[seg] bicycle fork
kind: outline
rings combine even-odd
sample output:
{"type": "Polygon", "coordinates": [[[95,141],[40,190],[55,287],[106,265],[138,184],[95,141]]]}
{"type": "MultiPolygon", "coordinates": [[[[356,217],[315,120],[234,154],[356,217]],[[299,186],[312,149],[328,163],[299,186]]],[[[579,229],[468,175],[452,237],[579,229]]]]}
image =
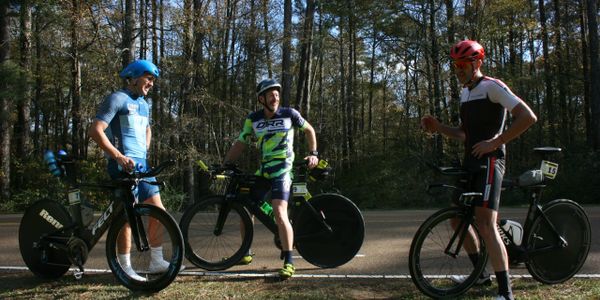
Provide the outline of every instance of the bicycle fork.
{"type": "Polygon", "coordinates": [[[213,230],[213,234],[216,236],[220,236],[222,232],[224,225],[230,210],[229,204],[225,201],[224,201],[218,211],[218,214],[217,221],[213,230]]]}
{"type": "Polygon", "coordinates": [[[444,251],[445,254],[450,256],[456,259],[464,243],[466,237],[469,231],[469,229],[474,220],[474,213],[473,208],[471,205],[473,198],[481,196],[483,194],[479,193],[472,192],[470,193],[463,193],[461,196],[461,200],[465,208],[465,217],[461,218],[458,227],[454,228],[454,233],[444,251]],[[452,248],[458,238],[458,241],[454,250],[452,248]]]}
{"type": "Polygon", "coordinates": [[[131,228],[132,236],[134,242],[138,251],[143,252],[150,250],[150,248],[146,233],[144,227],[143,221],[142,221],[140,216],[136,213],[133,205],[126,205],[125,209],[127,218],[131,228]]]}

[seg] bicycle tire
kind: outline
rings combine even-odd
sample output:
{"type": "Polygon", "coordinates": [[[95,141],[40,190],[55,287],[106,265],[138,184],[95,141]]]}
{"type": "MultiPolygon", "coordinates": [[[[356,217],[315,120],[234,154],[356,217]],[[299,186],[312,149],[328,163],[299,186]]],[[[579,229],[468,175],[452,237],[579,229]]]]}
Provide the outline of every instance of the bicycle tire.
{"type": "Polygon", "coordinates": [[[160,239],[163,250],[163,256],[166,261],[170,263],[166,271],[150,273],[148,269],[151,257],[151,250],[139,251],[133,241],[131,243],[131,265],[138,275],[144,278],[144,281],[139,281],[129,276],[125,271],[118,258],[118,248],[119,236],[124,226],[128,225],[128,220],[124,213],[119,216],[117,216],[110,228],[106,240],[106,253],[109,266],[115,276],[120,283],[132,291],[145,292],[156,292],[161,290],[168,286],[176,277],[181,267],[184,255],[183,238],[176,222],[169,213],[155,206],[146,204],[137,204],[134,209],[136,216],[140,218],[150,244],[152,237],[148,229],[149,221],[152,219],[157,221],[160,226],[154,232],[161,233],[160,239]]]}
{"type": "MultiPolygon", "coordinates": [[[[465,212],[463,208],[451,207],[438,211],[424,221],[415,234],[411,244],[409,255],[409,269],[413,283],[417,286],[420,291],[432,298],[453,298],[465,293],[476,281],[485,268],[487,261],[487,254],[484,243],[476,227],[472,226],[478,238],[480,247],[478,262],[476,266],[473,265],[464,248],[459,249],[458,257],[452,257],[444,252],[455,231],[451,224],[451,220],[465,217],[465,212]],[[463,283],[456,283],[450,279],[455,275],[467,276],[463,283]]],[[[456,249],[458,238],[453,244],[452,249],[456,249]]]]}
{"type": "Polygon", "coordinates": [[[73,231],[68,231],[57,233],[58,227],[66,227],[72,224],[72,220],[68,212],[65,207],[57,202],[48,199],[44,199],[36,202],[26,210],[21,220],[19,228],[19,247],[22,258],[29,270],[37,276],[43,278],[50,279],[54,279],[62,276],[70,269],[71,263],[66,252],[54,247],[35,247],[40,245],[41,238],[53,233],[52,238],[58,240],[64,239],[65,246],[73,231]],[[42,258],[42,251],[45,251],[45,258],[42,258]]]}
{"type": "MultiPolygon", "coordinates": [[[[543,206],[542,210],[557,231],[568,243],[566,247],[543,252],[530,254],[526,266],[533,278],[540,282],[547,284],[554,284],[561,283],[573,277],[581,268],[587,258],[591,243],[591,228],[587,215],[581,206],[572,200],[560,199],[554,200],[543,206]]],[[[533,222],[527,238],[528,251],[550,246],[558,241],[553,232],[548,226],[541,214],[533,222]]]]}
{"type": "Polygon", "coordinates": [[[224,270],[236,265],[249,250],[253,239],[253,224],[250,215],[243,206],[235,202],[227,202],[223,196],[211,196],[193,205],[181,218],[180,225],[184,239],[187,259],[196,266],[211,271],[224,270]],[[217,234],[215,230],[219,213],[224,207],[228,209],[221,232],[217,234]],[[246,228],[243,232],[241,228],[246,228]]]}
{"type": "MultiPolygon", "coordinates": [[[[320,194],[310,199],[309,202],[317,212],[321,213],[326,223],[332,228],[332,234],[315,235],[314,237],[299,239],[295,240],[295,246],[300,255],[308,262],[318,267],[325,268],[334,268],[344,264],[352,260],[361,248],[364,238],[364,219],[359,209],[354,203],[344,196],[337,194],[320,194]]],[[[323,230],[319,220],[315,220],[315,216],[306,206],[302,206],[300,210],[295,216],[292,222],[294,227],[294,236],[307,236],[323,230]]]]}

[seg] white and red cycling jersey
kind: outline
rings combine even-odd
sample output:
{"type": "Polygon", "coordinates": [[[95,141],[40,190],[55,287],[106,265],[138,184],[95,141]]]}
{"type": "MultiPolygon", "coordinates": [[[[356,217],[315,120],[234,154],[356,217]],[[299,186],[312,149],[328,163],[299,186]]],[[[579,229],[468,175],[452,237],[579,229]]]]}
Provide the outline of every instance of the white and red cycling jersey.
{"type": "MultiPolygon", "coordinates": [[[[494,138],[503,132],[507,113],[520,103],[521,99],[514,94],[502,81],[490,77],[484,76],[471,88],[466,87],[462,90],[460,98],[460,113],[461,127],[465,133],[465,160],[472,158],[471,152],[474,145],[482,141],[494,138]]],[[[504,158],[505,150],[504,144],[499,149],[499,151],[492,152],[504,158]]]]}

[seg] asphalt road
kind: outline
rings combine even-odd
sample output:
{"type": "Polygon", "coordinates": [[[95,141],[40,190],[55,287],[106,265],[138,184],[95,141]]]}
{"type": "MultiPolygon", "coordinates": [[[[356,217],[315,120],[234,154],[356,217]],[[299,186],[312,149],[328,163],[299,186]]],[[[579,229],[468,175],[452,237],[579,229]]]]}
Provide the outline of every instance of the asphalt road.
{"type": "MultiPolygon", "coordinates": [[[[396,210],[392,211],[363,211],[366,227],[365,240],[359,254],[347,264],[334,269],[319,269],[302,260],[299,256],[294,257],[298,274],[372,275],[408,275],[408,254],[411,240],[419,225],[430,215],[435,211],[432,210],[396,210]]],[[[261,224],[256,224],[255,237],[252,248],[256,255],[252,264],[247,266],[237,266],[226,271],[231,272],[268,274],[277,270],[281,265],[279,258],[279,250],[274,246],[272,234],[261,224]]],[[[18,233],[21,215],[0,215],[0,269],[8,267],[25,267],[21,257],[18,244],[18,233]]],[[[587,261],[581,270],[579,274],[600,274],[600,240],[597,235],[597,230],[600,226],[600,207],[594,206],[585,207],[592,226],[592,244],[587,261]]],[[[90,252],[90,256],[85,266],[89,269],[108,269],[105,254],[104,237],[90,252]]],[[[526,213],[525,208],[502,208],[502,217],[518,221],[522,223],[526,213]]],[[[186,261],[187,271],[204,271],[186,261]]],[[[528,274],[524,268],[511,270],[511,274],[528,274]]]]}

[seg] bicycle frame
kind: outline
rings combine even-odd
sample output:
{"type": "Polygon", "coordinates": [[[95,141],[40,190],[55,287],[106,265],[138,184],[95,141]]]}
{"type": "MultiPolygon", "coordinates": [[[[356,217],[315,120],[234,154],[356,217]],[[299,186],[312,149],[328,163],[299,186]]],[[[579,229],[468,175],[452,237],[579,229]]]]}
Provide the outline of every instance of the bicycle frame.
{"type": "MultiPolygon", "coordinates": [[[[542,217],[546,225],[548,225],[552,232],[560,242],[557,244],[537,249],[532,249],[526,240],[519,246],[514,245],[512,240],[508,239],[509,244],[518,250],[519,257],[525,257],[525,259],[530,256],[566,247],[568,244],[545,214],[540,203],[542,198],[542,192],[546,185],[541,184],[528,187],[532,189],[529,200],[529,206],[523,229],[523,237],[529,236],[532,224],[540,215],[542,217]]],[[[480,193],[462,193],[463,200],[461,202],[464,208],[465,216],[461,219],[459,224],[445,249],[444,253],[453,257],[457,257],[461,249],[469,227],[474,223],[474,208],[468,204],[468,200],[475,196],[479,196],[480,193]],[[458,243],[453,246],[458,238],[458,243]]],[[[429,187],[441,187],[462,190],[455,186],[443,184],[433,184],[429,187]]],[[[461,173],[456,173],[452,175],[466,175],[461,173]]]]}
{"type": "MultiPolygon", "coordinates": [[[[528,245],[528,241],[524,240],[522,245],[516,248],[521,250],[520,255],[532,255],[566,247],[568,244],[556,229],[554,225],[547,217],[543,211],[540,203],[542,198],[542,193],[545,185],[541,184],[530,187],[532,189],[529,200],[529,206],[523,229],[523,237],[529,236],[533,222],[540,216],[542,217],[546,225],[548,225],[552,232],[560,243],[555,245],[537,249],[533,249],[528,245]]],[[[514,247],[513,241],[509,239],[509,241],[514,247]]]]}
{"type": "MultiPolygon", "coordinates": [[[[260,208],[257,201],[251,198],[249,191],[244,188],[238,188],[244,177],[240,178],[234,176],[229,186],[228,191],[225,197],[225,205],[232,202],[238,202],[244,207],[274,234],[278,235],[278,227],[273,218],[263,212],[260,208]]],[[[292,184],[292,195],[287,206],[292,210],[289,217],[292,221],[296,210],[303,206],[307,208],[323,228],[323,234],[332,234],[332,229],[325,221],[321,215],[310,205],[309,200],[312,197],[306,188],[306,184],[303,179],[303,176],[299,176],[292,184]]],[[[219,212],[214,232],[217,235],[221,234],[225,221],[230,210],[228,206],[223,206],[219,212]]],[[[295,240],[301,240],[308,237],[315,237],[314,233],[299,236],[295,235],[295,240]]],[[[249,177],[254,175],[245,175],[249,177]]]]}
{"type": "MultiPolygon", "coordinates": [[[[68,243],[71,239],[65,241],[61,235],[73,231],[73,236],[82,240],[86,244],[88,251],[93,248],[108,229],[116,217],[125,214],[132,229],[132,238],[136,246],[139,251],[147,251],[150,249],[148,240],[144,230],[139,230],[141,220],[135,215],[134,208],[135,199],[133,193],[127,192],[125,198],[117,196],[110,202],[108,206],[92,226],[85,227],[82,222],[80,217],[74,217],[75,221],[71,224],[60,228],[53,232],[41,237],[39,247],[45,247],[47,246],[63,250],[69,253],[69,248],[68,243]]],[[[130,184],[123,183],[121,187],[106,185],[90,184],[83,183],[71,185],[76,188],[83,187],[90,187],[112,189],[120,189],[124,191],[132,190],[130,184]]],[[[83,265],[85,261],[79,263],[71,257],[68,258],[79,268],[80,273],[75,273],[76,277],[83,273],[83,265]]]]}

